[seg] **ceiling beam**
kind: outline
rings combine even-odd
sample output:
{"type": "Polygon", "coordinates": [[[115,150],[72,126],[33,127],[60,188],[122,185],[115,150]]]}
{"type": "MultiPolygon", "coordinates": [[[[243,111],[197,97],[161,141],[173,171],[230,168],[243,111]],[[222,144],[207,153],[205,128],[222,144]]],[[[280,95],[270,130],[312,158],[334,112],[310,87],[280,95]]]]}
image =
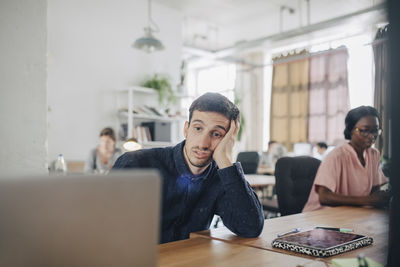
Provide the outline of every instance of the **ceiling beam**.
{"type": "Polygon", "coordinates": [[[368,21],[368,27],[373,23],[377,23],[382,17],[386,17],[387,11],[387,4],[382,3],[365,9],[345,15],[324,21],[309,25],[290,30],[280,33],[274,34],[256,39],[239,43],[233,46],[217,50],[209,50],[183,45],[184,52],[200,57],[204,57],[215,60],[224,58],[236,53],[252,48],[270,43],[276,42],[313,33],[322,30],[350,24],[350,23],[359,25],[368,21]],[[359,18],[363,16],[363,20],[359,18]]]}

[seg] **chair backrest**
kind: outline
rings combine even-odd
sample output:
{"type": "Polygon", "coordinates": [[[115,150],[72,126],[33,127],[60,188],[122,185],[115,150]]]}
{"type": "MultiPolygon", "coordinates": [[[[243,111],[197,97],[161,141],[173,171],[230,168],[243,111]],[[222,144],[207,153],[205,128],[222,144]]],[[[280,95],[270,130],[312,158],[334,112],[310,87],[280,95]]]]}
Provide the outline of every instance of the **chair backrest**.
{"type": "Polygon", "coordinates": [[[282,216],[293,214],[301,212],[308,199],[316,174],[320,164],[320,160],[307,156],[299,156],[295,157],[283,157],[278,160],[275,168],[276,186],[276,190],[278,201],[279,210],[282,216]]]}
{"type": "Polygon", "coordinates": [[[259,165],[260,156],[258,152],[256,151],[243,151],[245,152],[240,152],[237,157],[237,162],[241,162],[242,167],[245,174],[253,174],[257,173],[258,163],[259,165]]]}

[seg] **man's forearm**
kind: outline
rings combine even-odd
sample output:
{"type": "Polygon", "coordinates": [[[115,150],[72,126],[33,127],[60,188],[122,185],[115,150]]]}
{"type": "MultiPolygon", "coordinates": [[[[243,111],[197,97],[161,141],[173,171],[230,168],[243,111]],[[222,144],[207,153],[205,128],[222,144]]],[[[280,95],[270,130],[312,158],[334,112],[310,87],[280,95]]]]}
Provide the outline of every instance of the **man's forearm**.
{"type": "Polygon", "coordinates": [[[319,198],[320,202],[322,205],[333,206],[344,205],[359,206],[372,205],[371,201],[369,196],[347,196],[330,192],[324,192],[326,193],[319,194],[319,198]]]}
{"type": "Polygon", "coordinates": [[[262,208],[257,196],[248,184],[244,178],[240,163],[235,163],[232,168],[220,169],[219,174],[221,178],[221,181],[225,189],[217,205],[217,211],[223,220],[224,224],[233,232],[238,235],[248,237],[254,237],[259,235],[262,231],[264,220],[262,208]]]}

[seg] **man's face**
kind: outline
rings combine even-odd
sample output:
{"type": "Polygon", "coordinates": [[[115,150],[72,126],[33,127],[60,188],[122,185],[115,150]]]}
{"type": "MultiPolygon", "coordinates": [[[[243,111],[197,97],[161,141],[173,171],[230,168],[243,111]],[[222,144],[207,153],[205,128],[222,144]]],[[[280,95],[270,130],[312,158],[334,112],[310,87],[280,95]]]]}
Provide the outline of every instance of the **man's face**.
{"type": "Polygon", "coordinates": [[[222,114],[215,112],[204,112],[195,110],[192,115],[190,125],[187,121],[185,124],[184,133],[186,140],[184,148],[184,157],[192,173],[200,173],[205,170],[212,160],[212,156],[215,149],[228,131],[229,130],[230,120],[222,114]]]}
{"type": "Polygon", "coordinates": [[[326,150],[326,148],[324,147],[317,146],[317,150],[320,155],[322,155],[326,150]]]}

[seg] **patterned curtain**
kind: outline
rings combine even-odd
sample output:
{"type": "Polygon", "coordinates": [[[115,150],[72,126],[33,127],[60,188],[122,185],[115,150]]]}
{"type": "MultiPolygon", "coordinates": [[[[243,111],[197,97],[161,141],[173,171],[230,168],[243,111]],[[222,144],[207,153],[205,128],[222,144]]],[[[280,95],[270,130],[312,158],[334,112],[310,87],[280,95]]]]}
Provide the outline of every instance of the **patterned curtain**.
{"type": "Polygon", "coordinates": [[[307,141],[308,110],[309,110],[308,104],[309,62],[308,51],[303,51],[297,54],[284,57],[274,58],[271,100],[270,135],[270,139],[278,142],[282,144],[291,152],[294,143],[307,141]]]}
{"type": "Polygon", "coordinates": [[[382,119],[382,126],[383,132],[381,136],[379,136],[376,142],[376,147],[381,153],[385,158],[389,158],[389,118],[388,113],[390,110],[390,99],[388,87],[389,75],[388,48],[387,36],[388,34],[388,27],[386,27],[379,29],[376,35],[375,39],[373,43],[373,47],[375,67],[375,83],[374,102],[374,106],[380,114],[382,119]]]}
{"type": "Polygon", "coordinates": [[[329,145],[336,145],[344,141],[344,137],[343,133],[345,117],[350,108],[349,100],[349,96],[347,70],[347,65],[348,53],[345,47],[329,50],[313,54],[310,58],[309,110],[308,138],[308,142],[313,143],[324,141],[329,145]]]}

